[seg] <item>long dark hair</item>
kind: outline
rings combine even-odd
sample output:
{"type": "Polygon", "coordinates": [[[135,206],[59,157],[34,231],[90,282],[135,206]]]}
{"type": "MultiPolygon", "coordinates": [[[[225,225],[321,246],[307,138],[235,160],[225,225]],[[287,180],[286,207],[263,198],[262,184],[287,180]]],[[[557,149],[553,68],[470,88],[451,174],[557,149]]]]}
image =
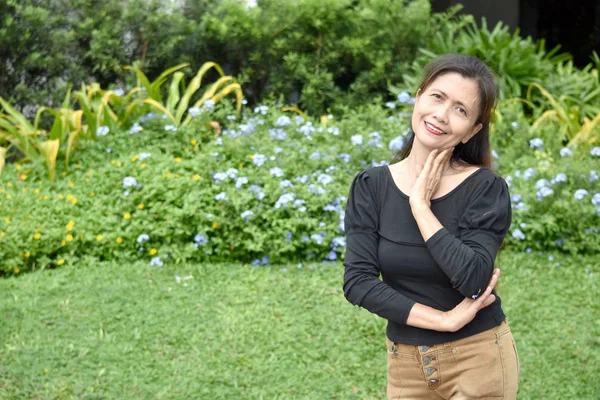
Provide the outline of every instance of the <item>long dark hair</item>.
{"type": "MultiPolygon", "coordinates": [[[[419,87],[418,93],[424,92],[436,78],[444,74],[454,72],[467,79],[472,79],[478,83],[480,95],[480,113],[474,125],[481,123],[483,128],[465,144],[461,143],[457,144],[450,161],[454,163],[485,166],[489,168],[491,164],[491,154],[489,132],[490,120],[495,108],[498,90],[495,77],[489,67],[476,57],[458,54],[446,54],[435,58],[426,65],[419,87]]],[[[415,135],[411,127],[402,147],[394,157],[392,163],[405,159],[411,152],[415,135]]]]}

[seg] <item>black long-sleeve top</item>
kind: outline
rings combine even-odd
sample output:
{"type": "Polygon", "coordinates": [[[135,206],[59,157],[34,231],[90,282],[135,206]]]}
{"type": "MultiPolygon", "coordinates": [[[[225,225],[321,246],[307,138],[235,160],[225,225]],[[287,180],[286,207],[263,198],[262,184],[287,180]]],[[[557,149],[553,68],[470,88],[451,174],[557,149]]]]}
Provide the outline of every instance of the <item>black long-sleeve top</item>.
{"type": "Polygon", "coordinates": [[[352,183],[347,202],[344,222],[347,241],[344,263],[345,268],[343,289],[346,297],[352,304],[362,307],[388,320],[387,337],[394,342],[415,345],[430,345],[448,342],[480,333],[501,323],[505,317],[501,307],[501,300],[497,295],[494,303],[480,311],[472,321],[457,332],[441,332],[408,326],[406,322],[411,309],[416,302],[443,311],[451,310],[466,297],[475,298],[486,289],[493,272],[496,254],[510,226],[511,220],[510,196],[506,182],[485,167],[474,172],[447,195],[431,200],[431,210],[443,226],[425,243],[411,211],[408,197],[396,185],[387,165],[365,170],[357,174],[352,183]]]}

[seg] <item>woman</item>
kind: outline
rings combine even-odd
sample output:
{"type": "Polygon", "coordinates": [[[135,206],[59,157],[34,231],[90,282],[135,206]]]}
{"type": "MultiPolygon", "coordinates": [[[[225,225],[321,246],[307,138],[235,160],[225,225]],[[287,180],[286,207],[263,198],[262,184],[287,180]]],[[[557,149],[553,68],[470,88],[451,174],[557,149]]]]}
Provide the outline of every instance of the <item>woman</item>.
{"type": "Polygon", "coordinates": [[[388,399],[515,399],[518,386],[518,360],[515,343],[501,307],[501,299],[492,292],[501,271],[494,269],[494,260],[511,223],[510,197],[506,182],[490,170],[489,122],[496,100],[497,87],[492,71],[477,58],[463,55],[444,55],[433,60],[427,65],[417,93],[411,122],[412,130],[405,145],[391,165],[371,168],[359,173],[354,179],[349,193],[345,217],[347,244],[345,257],[344,294],[349,301],[388,320],[387,331],[388,358],[387,391],[388,399]]]}

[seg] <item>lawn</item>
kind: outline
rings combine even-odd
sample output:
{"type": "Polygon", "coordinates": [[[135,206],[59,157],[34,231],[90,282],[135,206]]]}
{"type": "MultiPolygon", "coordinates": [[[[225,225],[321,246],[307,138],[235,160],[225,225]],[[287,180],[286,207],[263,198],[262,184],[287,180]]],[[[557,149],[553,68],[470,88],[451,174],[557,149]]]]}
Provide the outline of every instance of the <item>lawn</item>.
{"type": "MultiPolygon", "coordinates": [[[[385,399],[385,321],[346,302],[341,289],[342,263],[258,267],[234,265],[214,265],[149,267],[147,263],[131,265],[107,263],[40,271],[0,281],[0,399],[385,399]]],[[[598,257],[567,257],[530,254],[503,252],[498,260],[503,273],[499,290],[516,339],[521,361],[520,399],[600,399],[600,301],[600,261],[598,257]]]]}

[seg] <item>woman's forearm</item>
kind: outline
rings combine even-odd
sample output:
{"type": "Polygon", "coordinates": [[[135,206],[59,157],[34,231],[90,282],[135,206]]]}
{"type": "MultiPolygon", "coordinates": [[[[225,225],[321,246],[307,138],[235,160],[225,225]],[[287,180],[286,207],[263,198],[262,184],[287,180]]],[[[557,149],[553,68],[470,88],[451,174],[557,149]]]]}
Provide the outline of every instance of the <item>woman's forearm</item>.
{"type": "Polygon", "coordinates": [[[425,204],[411,204],[411,208],[413,216],[414,217],[424,241],[426,242],[438,231],[443,228],[443,226],[432,212],[430,207],[425,204]]]}
{"type": "Polygon", "coordinates": [[[438,310],[422,304],[416,303],[412,308],[409,314],[406,324],[410,326],[442,332],[447,332],[452,330],[447,326],[444,312],[438,310]]]}

